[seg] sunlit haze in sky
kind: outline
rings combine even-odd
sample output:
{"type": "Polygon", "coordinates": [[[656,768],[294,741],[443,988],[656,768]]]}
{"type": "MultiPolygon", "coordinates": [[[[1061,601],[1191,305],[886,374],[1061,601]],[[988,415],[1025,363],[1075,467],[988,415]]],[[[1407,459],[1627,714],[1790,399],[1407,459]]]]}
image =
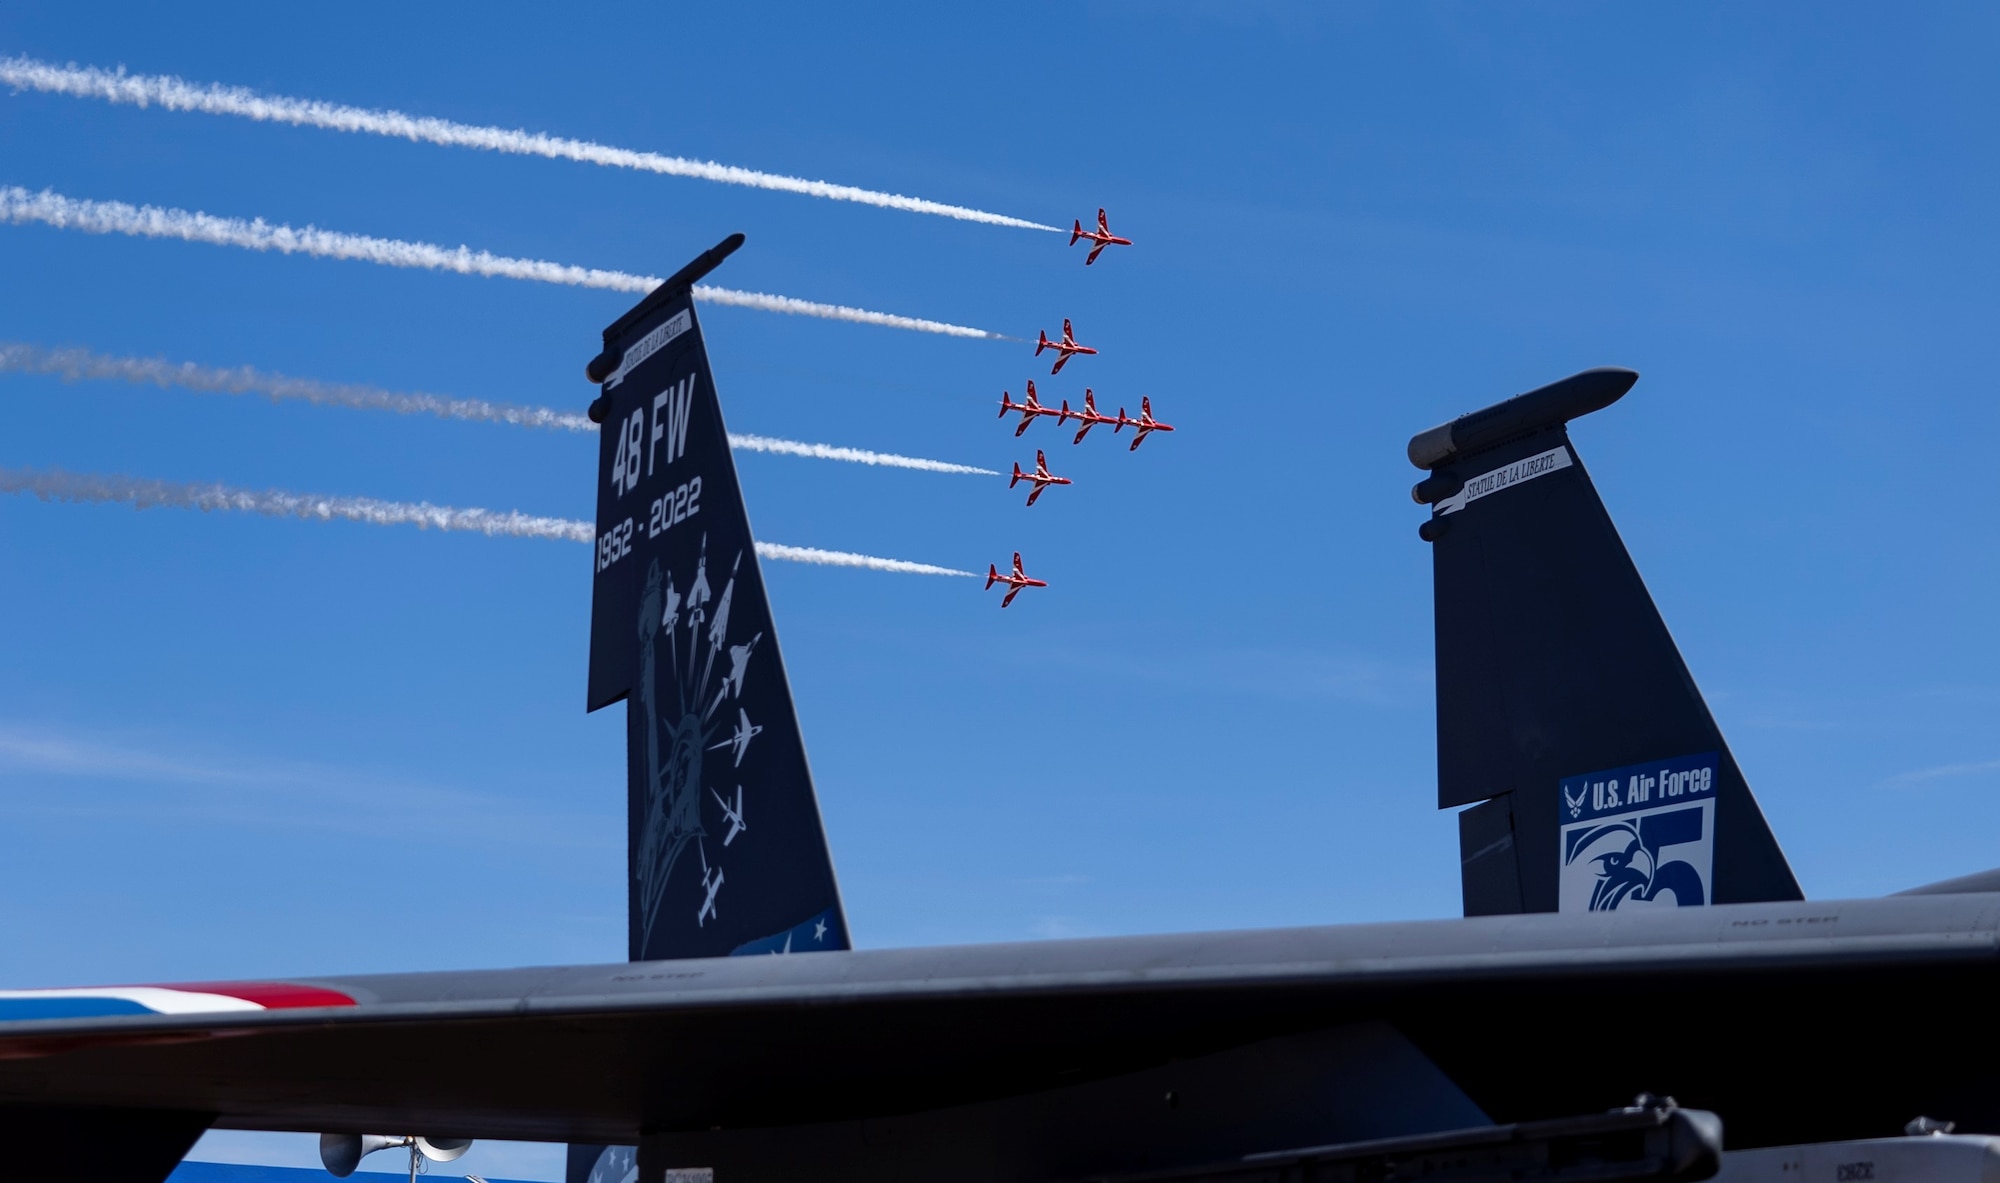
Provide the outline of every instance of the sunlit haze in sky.
{"type": "MultiPolygon", "coordinates": [[[[1623,403],[1574,425],[1574,440],[1809,896],[1872,895],[2000,864],[1999,525],[1984,443],[2000,432],[1990,357],[1996,300],[2000,12],[1986,5],[1088,3],[1007,8],[924,5],[87,5],[15,0],[0,8],[0,53],[533,132],[914,197],[1064,227],[1103,208],[1134,243],[1089,266],[1061,234],[634,169],[0,88],[0,186],[661,276],[734,230],[749,238],[709,283],[995,331],[1028,345],[708,304],[702,313],[729,430],[1006,471],[1039,448],[1073,482],[1026,508],[1002,478],[740,451],[746,499],[759,539],[981,571],[1017,551],[1049,585],[1004,610],[976,581],[775,562],[764,565],[855,940],[864,947],[1440,917],[1459,911],[1455,820],[1435,807],[1430,560],[1403,444],[1430,425],[1592,365],[1632,366],[1643,378],[1623,403]],[[1031,377],[1043,396],[1153,409],[1179,429],[1142,447],[994,418],[1031,377]],[[1031,342],[1066,317],[1099,353],[1051,377],[1031,342]]],[[[591,550],[571,541],[0,497],[0,985],[20,987],[613,961],[625,956],[623,710],[583,713],[591,550]]],[[[632,293],[54,227],[0,222],[0,341],[576,412],[594,395],[581,370],[632,293]]],[[[474,419],[0,371],[0,464],[589,518],[595,437],[474,419]]],[[[204,1154],[309,1165],[310,1141],[214,1135],[204,1154]]],[[[559,1178],[553,1150],[498,1147],[465,1169],[514,1178],[559,1178]]]]}

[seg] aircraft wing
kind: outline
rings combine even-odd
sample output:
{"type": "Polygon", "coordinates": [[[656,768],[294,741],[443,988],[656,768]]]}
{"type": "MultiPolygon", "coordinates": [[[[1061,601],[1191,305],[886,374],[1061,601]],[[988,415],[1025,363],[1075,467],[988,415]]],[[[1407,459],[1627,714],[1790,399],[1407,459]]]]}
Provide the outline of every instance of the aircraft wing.
{"type": "Polygon", "coordinates": [[[1087,265],[1092,264],[1103,251],[1108,244],[1100,242],[1088,254],[1086,260],[1087,265]]]}
{"type": "Polygon", "coordinates": [[[632,1142],[641,1131],[701,1131],[875,1118],[1039,1092],[1344,1025],[1388,1024],[1426,1052],[1495,1120],[1597,1111],[1651,1089],[1726,1114],[1732,1143],[1859,1132],[1939,1110],[1973,1123],[1995,1119],[1995,1026],[1979,1020],[2000,982],[2000,894],[1717,906],[1589,916],[1536,914],[1449,921],[566,967],[298,980],[354,999],[352,1006],[0,1021],[0,1112],[17,1105],[205,1113],[228,1127],[632,1142]],[[1807,1104],[1769,1106],[1804,1081],[1833,1082],[1807,1104]],[[1910,1023],[1939,1022],[1939,1039],[1908,1039],[1910,1023]]]}

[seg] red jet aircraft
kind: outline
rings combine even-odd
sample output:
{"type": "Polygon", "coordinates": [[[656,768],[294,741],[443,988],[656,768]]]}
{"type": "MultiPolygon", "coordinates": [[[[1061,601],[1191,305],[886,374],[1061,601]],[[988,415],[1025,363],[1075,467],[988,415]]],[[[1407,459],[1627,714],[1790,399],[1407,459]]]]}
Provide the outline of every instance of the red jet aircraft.
{"type": "Polygon", "coordinates": [[[1075,341],[1070,319],[1064,318],[1061,340],[1051,341],[1046,335],[1045,331],[1041,332],[1035,353],[1038,357],[1047,349],[1056,349],[1060,354],[1051,371],[1052,375],[1059,373],[1069,359],[1076,354],[1096,355],[1099,351],[1093,348],[1080,345],[1075,341]]]}
{"type": "Polygon", "coordinates": [[[1102,415],[1095,409],[1093,392],[1087,387],[1084,398],[1084,405],[1082,411],[1070,411],[1066,399],[1059,414],[1059,425],[1064,424],[1070,418],[1077,418],[1083,425],[1073,439],[1073,444],[1080,444],[1090,429],[1098,424],[1114,424],[1114,432],[1134,421],[1127,418],[1122,407],[1116,417],[1102,415]]]}
{"type": "Polygon", "coordinates": [[[1075,221],[1070,242],[1071,247],[1084,238],[1096,244],[1086,257],[1086,265],[1091,265],[1108,245],[1133,245],[1129,239],[1112,235],[1109,231],[1106,211],[1101,207],[1097,216],[1097,228],[1095,232],[1084,230],[1079,219],[1075,221]]]}
{"type": "MultiPolygon", "coordinates": [[[[1135,451],[1151,431],[1175,431],[1174,426],[1156,421],[1152,416],[1149,397],[1142,397],[1142,415],[1136,419],[1124,419],[1122,408],[1120,414],[1123,421],[1119,426],[1129,423],[1137,427],[1137,433],[1128,450],[1135,451]]],[[[1114,427],[1114,433],[1120,428],[1114,427]]]]}
{"type": "Polygon", "coordinates": [[[1034,472],[1023,472],[1017,461],[1014,465],[1009,487],[1013,488],[1022,480],[1029,480],[1035,485],[1025,504],[1031,507],[1049,485],[1069,485],[1073,483],[1070,479],[1052,475],[1047,468],[1044,453],[1038,448],[1034,472]]]}
{"type": "Polygon", "coordinates": [[[989,589],[997,582],[1008,584],[1011,588],[1003,599],[1001,607],[1007,607],[1024,587],[1048,587],[1046,581],[1037,580],[1024,576],[1020,552],[1015,552],[1013,559],[1013,569],[1011,575],[999,573],[996,566],[989,565],[989,574],[984,588],[989,589]]]}
{"type": "Polygon", "coordinates": [[[1018,411],[1022,413],[1022,420],[1015,433],[1017,437],[1021,436],[1038,416],[1054,416],[1060,419],[1066,412],[1044,407],[1039,402],[1033,381],[1031,379],[1027,384],[1024,403],[1018,404],[1012,403],[1010,392],[1003,392],[1003,398],[999,417],[1004,419],[1011,412],[1018,411]]]}

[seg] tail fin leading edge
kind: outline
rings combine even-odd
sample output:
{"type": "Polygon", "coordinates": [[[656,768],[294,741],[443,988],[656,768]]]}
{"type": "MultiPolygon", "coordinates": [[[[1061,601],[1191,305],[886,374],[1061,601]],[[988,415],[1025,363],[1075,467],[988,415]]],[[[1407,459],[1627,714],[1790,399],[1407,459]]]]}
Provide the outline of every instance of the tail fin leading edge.
{"type": "Polygon", "coordinates": [[[1793,874],[1567,435],[1567,420],[1614,403],[1638,380],[1629,369],[1585,372],[1425,432],[1410,441],[1410,460],[1431,472],[1412,493],[1434,511],[1419,533],[1434,546],[1439,808],[1472,807],[1459,814],[1465,914],[1627,909],[1803,898],[1793,874]]]}

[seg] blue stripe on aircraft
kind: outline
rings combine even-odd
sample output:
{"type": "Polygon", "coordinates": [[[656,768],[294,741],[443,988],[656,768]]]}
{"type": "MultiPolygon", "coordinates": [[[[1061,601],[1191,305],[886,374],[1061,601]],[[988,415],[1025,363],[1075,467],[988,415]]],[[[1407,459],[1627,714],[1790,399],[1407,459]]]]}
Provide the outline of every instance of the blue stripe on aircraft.
{"type": "Polygon", "coordinates": [[[38,998],[0,998],[0,1021],[94,1017],[157,1013],[137,1002],[120,998],[80,996],[59,996],[38,998]]]}

